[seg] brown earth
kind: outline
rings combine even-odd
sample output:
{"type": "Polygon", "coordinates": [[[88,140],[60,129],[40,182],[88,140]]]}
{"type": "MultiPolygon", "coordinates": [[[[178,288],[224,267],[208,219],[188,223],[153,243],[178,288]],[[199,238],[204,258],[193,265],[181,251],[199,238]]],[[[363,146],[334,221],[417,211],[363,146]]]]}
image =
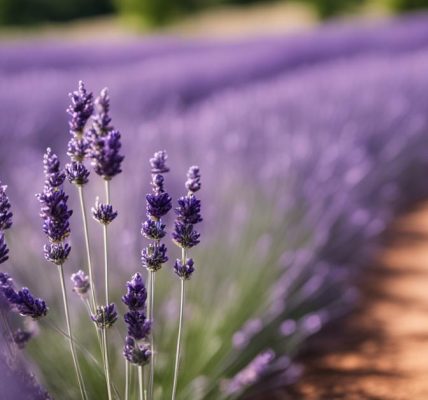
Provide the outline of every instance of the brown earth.
{"type": "MultiPolygon", "coordinates": [[[[374,265],[366,270],[362,286],[363,301],[358,309],[351,315],[329,327],[310,341],[309,346],[300,359],[305,369],[300,381],[285,391],[285,398],[295,400],[428,400],[428,203],[413,212],[399,219],[394,225],[385,241],[385,246],[374,265]]],[[[284,392],[265,397],[264,400],[284,399],[284,392]]]]}

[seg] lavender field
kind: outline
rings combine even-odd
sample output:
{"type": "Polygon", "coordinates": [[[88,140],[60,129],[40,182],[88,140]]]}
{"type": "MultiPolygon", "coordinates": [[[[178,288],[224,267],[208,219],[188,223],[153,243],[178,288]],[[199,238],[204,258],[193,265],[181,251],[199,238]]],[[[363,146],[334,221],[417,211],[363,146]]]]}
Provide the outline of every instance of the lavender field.
{"type": "MultiPolygon", "coordinates": [[[[28,328],[37,332],[12,367],[0,365],[16,382],[25,381],[29,399],[47,398],[21,369],[31,371],[52,397],[65,400],[80,398],[65,340],[52,326],[64,326],[56,272],[44,259],[39,203],[34,195],[43,189],[43,154],[48,146],[59,155],[63,166],[67,161],[69,92],[76,90],[80,79],[96,97],[104,85],[109,87],[113,124],[122,134],[123,171],[111,183],[111,199],[118,216],[111,227],[111,297],[123,314],[121,299],[130,275],[143,271],[139,257],[144,243],[139,231],[146,212],[144,195],[150,192],[150,159],[155,151],[164,149],[169,153],[166,186],[173,199],[181,195],[188,166],[198,164],[202,174],[202,205],[201,244],[193,251],[197,269],[188,284],[182,366],[176,399],[239,399],[289,384],[299,378],[299,367],[292,362],[308,337],[321,330],[327,323],[352,309],[360,297],[355,285],[376,251],[381,236],[396,215],[427,196],[426,172],[428,167],[428,16],[421,14],[376,24],[330,24],[305,34],[228,42],[155,38],[113,44],[92,42],[84,44],[39,41],[0,43],[0,175],[12,205],[14,225],[6,233],[10,259],[0,269],[11,274],[20,286],[27,285],[50,305],[46,321],[28,328]]],[[[64,267],[77,334],[76,342],[90,399],[106,398],[103,370],[87,355],[99,351],[87,312],[76,294],[71,294],[70,274],[85,266],[84,240],[79,217],[79,200],[74,186],[64,183],[74,215],[71,220],[72,255],[64,267]]],[[[157,352],[155,399],[167,399],[173,375],[171,361],[175,348],[178,313],[178,285],[169,263],[158,273],[154,324],[157,352]]],[[[119,394],[124,391],[122,346],[125,329],[121,320],[111,336],[112,375],[119,394]]],[[[95,280],[101,280],[102,249],[101,231],[94,220],[89,222],[89,231],[101,241],[94,243],[95,280]]],[[[103,190],[101,181],[91,172],[87,192],[88,209],[103,190]]],[[[3,323],[4,346],[6,352],[8,331],[3,323]]],[[[170,261],[179,254],[171,244],[170,261]]],[[[173,224],[173,215],[166,218],[168,226],[173,224]]]]}

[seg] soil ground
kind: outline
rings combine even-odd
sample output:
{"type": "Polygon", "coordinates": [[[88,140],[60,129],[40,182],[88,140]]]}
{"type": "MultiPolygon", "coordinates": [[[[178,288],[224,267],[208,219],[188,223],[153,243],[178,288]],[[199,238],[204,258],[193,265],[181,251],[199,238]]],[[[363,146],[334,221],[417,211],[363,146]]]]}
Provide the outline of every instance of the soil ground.
{"type": "Polygon", "coordinates": [[[385,245],[374,265],[366,270],[362,286],[362,301],[358,309],[344,320],[336,322],[311,340],[307,349],[300,359],[305,371],[300,381],[285,391],[271,396],[266,396],[264,400],[283,399],[310,400],[428,400],[428,204],[424,204],[415,211],[399,219],[385,239],[385,245]]]}

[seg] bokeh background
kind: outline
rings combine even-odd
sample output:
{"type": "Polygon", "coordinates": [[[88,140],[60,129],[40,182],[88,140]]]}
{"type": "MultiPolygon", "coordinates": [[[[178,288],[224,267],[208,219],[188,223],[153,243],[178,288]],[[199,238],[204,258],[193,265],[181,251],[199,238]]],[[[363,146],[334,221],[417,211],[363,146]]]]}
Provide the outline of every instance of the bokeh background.
{"type": "MultiPolygon", "coordinates": [[[[353,308],[360,298],[356,285],[379,245],[379,238],[397,214],[428,195],[426,180],[428,133],[428,17],[428,0],[307,0],[278,2],[245,0],[0,0],[0,180],[7,186],[14,213],[14,226],[8,237],[12,259],[3,268],[50,303],[49,321],[34,328],[38,333],[12,366],[4,365],[6,375],[27,383],[30,398],[42,398],[22,369],[30,370],[53,397],[65,400],[79,398],[66,345],[54,327],[64,327],[56,272],[42,257],[43,240],[36,194],[43,189],[42,155],[48,145],[66,162],[68,93],[76,89],[80,78],[95,95],[107,85],[111,97],[113,124],[123,133],[124,172],[112,182],[112,201],[120,216],[112,226],[111,256],[113,297],[121,312],[120,297],[131,274],[141,269],[139,255],[144,243],[139,231],[145,213],[144,196],[150,189],[149,157],[158,149],[167,149],[171,171],[166,184],[174,199],[183,192],[186,168],[198,163],[203,173],[203,209],[202,244],[195,254],[197,272],[189,285],[183,365],[180,376],[179,399],[239,399],[287,385],[299,379],[300,369],[293,361],[308,337],[353,308]]],[[[158,353],[156,397],[169,396],[177,321],[178,284],[168,266],[159,273],[155,324],[158,353]]],[[[91,398],[104,398],[104,382],[100,369],[87,354],[97,355],[97,344],[85,309],[77,297],[72,300],[81,358],[91,398]]],[[[72,256],[66,267],[67,277],[85,265],[77,194],[71,184],[66,186],[75,212],[72,222],[72,256]]],[[[115,385],[122,394],[124,367],[121,349],[125,328],[120,320],[113,336],[115,385]]],[[[101,272],[101,233],[94,221],[89,227],[96,247],[96,269],[101,272]]],[[[91,206],[102,189],[102,183],[92,174],[87,207],[91,206]]],[[[179,253],[170,242],[170,260],[179,253]]],[[[19,323],[9,315],[12,327],[19,323]]]]}

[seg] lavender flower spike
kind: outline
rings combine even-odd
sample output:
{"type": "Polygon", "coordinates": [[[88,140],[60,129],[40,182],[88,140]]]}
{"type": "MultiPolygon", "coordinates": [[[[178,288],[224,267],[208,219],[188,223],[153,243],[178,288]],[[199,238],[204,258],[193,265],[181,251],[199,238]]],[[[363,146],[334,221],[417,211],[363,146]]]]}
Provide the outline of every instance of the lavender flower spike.
{"type": "Polygon", "coordinates": [[[60,163],[58,158],[56,154],[52,152],[51,148],[48,147],[44,155],[43,160],[44,171],[45,177],[45,187],[48,189],[52,189],[54,190],[60,187],[63,183],[65,179],[65,175],[64,171],[60,167],[60,163]]]}
{"type": "Polygon", "coordinates": [[[147,320],[146,316],[143,312],[137,311],[130,311],[124,315],[124,319],[128,327],[128,335],[138,340],[147,339],[149,334],[151,330],[151,321],[147,320]]]}
{"type": "Polygon", "coordinates": [[[135,340],[131,337],[127,336],[125,340],[125,345],[123,350],[123,354],[126,359],[132,364],[139,365],[137,366],[142,366],[146,365],[149,361],[151,356],[151,352],[148,346],[142,345],[137,344],[135,340]]]}
{"type": "Polygon", "coordinates": [[[110,328],[116,321],[118,317],[116,309],[114,303],[112,303],[105,306],[98,306],[95,314],[91,316],[92,321],[99,327],[97,328],[103,329],[110,328]]]}
{"type": "Polygon", "coordinates": [[[73,161],[80,162],[80,163],[85,159],[89,144],[87,139],[84,134],[84,129],[87,122],[91,116],[94,108],[93,103],[93,97],[92,93],[88,93],[82,81],[80,81],[78,90],[70,94],[71,104],[68,108],[67,111],[71,117],[69,124],[72,137],[69,142],[67,153],[73,161]]]}
{"type": "Polygon", "coordinates": [[[198,166],[193,166],[189,168],[187,175],[187,180],[185,184],[186,187],[189,192],[194,193],[201,189],[201,178],[200,171],[198,166]]]}
{"type": "Polygon", "coordinates": [[[128,309],[132,311],[142,310],[146,307],[147,293],[141,273],[136,273],[131,280],[127,282],[127,292],[122,298],[123,303],[128,307],[128,309]]]}
{"type": "Polygon", "coordinates": [[[184,280],[186,280],[190,279],[193,272],[194,272],[194,266],[193,268],[194,263],[192,258],[187,258],[185,263],[184,263],[180,260],[177,259],[173,267],[174,271],[178,277],[179,277],[184,280]]]}
{"type": "Polygon", "coordinates": [[[11,206],[7,195],[6,194],[7,185],[1,185],[1,181],[0,184],[0,231],[3,231],[10,228],[12,225],[12,217],[13,215],[10,211],[11,206]]]}
{"type": "Polygon", "coordinates": [[[73,286],[73,291],[82,296],[86,295],[90,288],[90,286],[89,277],[81,270],[79,270],[79,271],[71,275],[71,279],[74,285],[73,286]]]}
{"type": "Polygon", "coordinates": [[[92,212],[93,218],[100,223],[106,225],[110,224],[117,216],[118,214],[115,210],[114,212],[112,205],[108,204],[103,204],[99,202],[99,198],[97,197],[95,205],[91,210],[92,212]]]}
{"type": "Polygon", "coordinates": [[[74,161],[70,162],[72,163],[67,164],[66,169],[67,177],[70,183],[72,183],[76,185],[81,186],[87,183],[88,182],[90,173],[83,163],[74,161]]]}
{"type": "Polygon", "coordinates": [[[121,164],[124,158],[120,153],[121,145],[121,136],[120,132],[110,125],[111,121],[109,114],[110,104],[107,89],[103,89],[100,95],[96,100],[97,108],[97,114],[94,118],[93,122],[93,126],[88,133],[89,149],[89,155],[92,161],[92,164],[96,173],[107,181],[111,180],[114,176],[122,172],[121,168],[121,164]]]}
{"type": "Polygon", "coordinates": [[[169,172],[169,169],[166,165],[166,161],[168,157],[166,152],[167,151],[164,150],[154,153],[154,156],[150,159],[151,171],[152,174],[161,174],[169,172]]]}
{"type": "Polygon", "coordinates": [[[38,319],[41,317],[46,315],[48,310],[45,301],[39,298],[35,298],[31,293],[28,288],[24,288],[17,292],[11,287],[10,287],[4,291],[5,296],[9,302],[13,307],[20,315],[24,316],[28,316],[34,319],[38,319]]]}

